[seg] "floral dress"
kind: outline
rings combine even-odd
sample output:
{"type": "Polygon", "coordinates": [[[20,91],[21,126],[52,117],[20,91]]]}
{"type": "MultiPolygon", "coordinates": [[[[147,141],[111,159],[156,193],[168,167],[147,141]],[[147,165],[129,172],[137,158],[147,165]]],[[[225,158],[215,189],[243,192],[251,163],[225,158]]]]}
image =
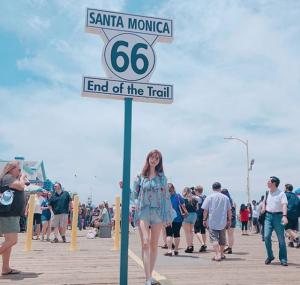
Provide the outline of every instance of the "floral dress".
{"type": "Polygon", "coordinates": [[[153,210],[157,213],[160,219],[163,224],[171,223],[176,216],[176,213],[172,207],[170,196],[168,189],[167,180],[164,174],[161,173],[151,179],[150,178],[139,175],[134,182],[132,194],[132,199],[134,199],[136,206],[135,220],[138,221],[144,216],[143,213],[150,213],[150,215],[153,210]]]}

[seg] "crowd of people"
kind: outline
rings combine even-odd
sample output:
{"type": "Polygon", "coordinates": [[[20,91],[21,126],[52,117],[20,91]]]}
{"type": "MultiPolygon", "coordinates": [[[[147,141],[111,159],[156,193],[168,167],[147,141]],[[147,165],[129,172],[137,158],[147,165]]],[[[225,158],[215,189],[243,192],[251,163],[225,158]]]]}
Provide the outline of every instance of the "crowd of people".
{"type": "MultiPolygon", "coordinates": [[[[137,228],[140,236],[146,281],[145,285],[156,284],[156,280],[152,276],[158,254],[157,249],[161,233],[164,243],[162,247],[166,249],[164,255],[170,257],[179,255],[181,236],[182,231],[185,237],[185,253],[206,252],[208,246],[207,241],[209,237],[214,252],[213,261],[219,262],[226,258],[225,254],[232,254],[234,250],[234,230],[240,222],[242,236],[250,233],[260,234],[265,244],[267,256],[264,264],[270,264],[274,259],[271,238],[273,230],[277,235],[279,247],[279,258],[281,265],[288,266],[287,260],[286,237],[290,247],[300,247],[299,232],[300,201],[291,184],[285,184],[285,191],[279,190],[280,179],[272,175],[267,183],[268,189],[259,201],[241,204],[238,210],[229,190],[225,188],[218,182],[212,183],[212,189],[205,193],[202,186],[186,187],[181,191],[177,191],[173,183],[168,183],[163,166],[162,155],[157,149],[147,155],[143,169],[133,183],[129,221],[133,229],[137,228]],[[199,241],[200,247],[196,249],[193,244],[195,239],[199,241]]],[[[66,242],[66,229],[71,227],[74,207],[71,195],[63,189],[61,183],[55,182],[53,192],[40,188],[35,191],[33,240],[49,241],[53,243],[66,242]]],[[[0,236],[4,235],[4,241],[1,245],[0,250],[2,257],[2,275],[17,274],[21,272],[11,268],[9,264],[11,249],[17,242],[17,234],[21,228],[25,231],[26,219],[28,208],[24,193],[26,178],[21,172],[18,162],[14,161],[6,165],[0,176],[0,185],[2,194],[9,189],[14,190],[14,195],[11,207],[8,211],[0,206],[0,236]]],[[[90,205],[80,204],[78,211],[78,230],[94,228],[92,238],[96,237],[99,233],[100,226],[114,226],[114,209],[110,205],[105,201],[96,207],[90,205]]],[[[5,195],[1,195],[3,201],[5,195]]]]}
{"type": "MultiPolygon", "coordinates": [[[[62,185],[58,182],[54,184],[55,193],[40,188],[35,191],[34,213],[33,226],[33,240],[49,241],[53,243],[59,243],[59,235],[61,238],[62,242],[66,242],[66,236],[65,234],[67,229],[72,229],[72,225],[74,205],[73,199],[68,192],[62,190],[62,185]],[[51,239],[51,235],[53,232],[53,239],[51,239]]],[[[78,209],[78,221],[77,226],[80,231],[90,228],[99,229],[100,225],[113,225],[113,208],[109,206],[108,202],[105,201],[96,207],[82,203],[79,204],[78,209]]],[[[27,220],[29,203],[27,203],[24,214],[24,220],[27,220]]],[[[99,233],[95,232],[95,238],[99,233]]]]}
{"type": "Polygon", "coordinates": [[[285,233],[288,237],[290,246],[300,247],[298,233],[299,229],[300,201],[296,194],[292,192],[293,188],[291,184],[285,184],[285,192],[279,189],[280,179],[272,175],[267,183],[268,190],[258,203],[254,199],[251,204],[241,204],[239,212],[228,190],[222,187],[220,182],[212,183],[212,193],[204,195],[202,186],[184,188],[181,194],[176,192],[174,185],[167,182],[163,167],[162,155],[157,149],[147,155],[145,163],[140,175],[137,176],[132,192],[133,196],[132,200],[135,204],[134,220],[139,229],[144,267],[146,280],[145,285],[158,284],[152,276],[157,256],[157,246],[161,230],[164,242],[163,248],[167,249],[165,256],[178,256],[179,250],[181,226],[185,235],[186,246],[185,253],[191,253],[195,250],[193,240],[194,236],[199,240],[200,244],[199,252],[205,252],[207,248],[206,239],[207,230],[214,252],[213,261],[219,262],[226,258],[225,254],[233,254],[234,232],[238,220],[241,224],[241,235],[248,235],[249,230],[262,235],[262,239],[265,243],[267,257],[265,261],[266,266],[274,260],[271,237],[274,230],[277,236],[279,247],[279,261],[282,266],[288,266],[287,252],[285,240],[285,233]]]}

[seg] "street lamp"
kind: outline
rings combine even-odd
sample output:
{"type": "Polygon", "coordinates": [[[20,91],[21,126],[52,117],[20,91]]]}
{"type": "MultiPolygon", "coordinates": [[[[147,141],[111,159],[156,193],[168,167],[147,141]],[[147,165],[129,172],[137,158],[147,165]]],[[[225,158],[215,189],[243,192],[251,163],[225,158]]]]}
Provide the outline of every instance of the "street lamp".
{"type": "Polygon", "coordinates": [[[253,158],[249,164],[249,155],[248,144],[248,140],[242,140],[242,139],[230,136],[231,137],[224,137],[224,139],[232,140],[236,140],[240,142],[246,146],[247,166],[247,187],[246,185],[248,203],[250,203],[250,191],[249,176],[249,172],[252,171],[252,168],[254,164],[255,160],[253,158]]]}

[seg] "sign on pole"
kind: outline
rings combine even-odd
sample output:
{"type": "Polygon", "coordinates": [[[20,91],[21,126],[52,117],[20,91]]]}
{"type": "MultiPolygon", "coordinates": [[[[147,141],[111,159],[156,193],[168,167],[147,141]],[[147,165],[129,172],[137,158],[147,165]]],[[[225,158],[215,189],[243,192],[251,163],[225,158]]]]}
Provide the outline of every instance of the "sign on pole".
{"type": "Polygon", "coordinates": [[[84,76],[83,81],[82,96],[87,97],[104,98],[121,100],[125,100],[124,135],[123,164],[123,181],[122,204],[121,221],[122,219],[121,236],[120,277],[120,285],[128,285],[128,241],[129,219],[130,183],[131,146],[132,106],[132,101],[169,104],[173,103],[173,86],[169,84],[155,83],[149,82],[152,74],[155,68],[156,60],[154,45],[158,42],[171,42],[173,38],[173,24],[172,20],[128,14],[87,8],[85,28],[87,32],[93,33],[101,36],[105,44],[102,55],[102,62],[105,67],[108,78],[104,78],[89,76],[84,76]]]}
{"type": "Polygon", "coordinates": [[[169,104],[173,102],[173,86],[169,84],[153,83],[148,82],[154,70],[156,62],[156,57],[154,49],[155,42],[170,42],[173,38],[173,25],[171,20],[133,15],[93,9],[88,8],[86,18],[86,31],[92,33],[100,35],[104,41],[105,45],[102,55],[102,61],[105,67],[108,78],[98,78],[85,76],[83,79],[83,85],[82,96],[87,97],[118,99],[131,98],[136,101],[159,103],[167,103],[169,104]]]}

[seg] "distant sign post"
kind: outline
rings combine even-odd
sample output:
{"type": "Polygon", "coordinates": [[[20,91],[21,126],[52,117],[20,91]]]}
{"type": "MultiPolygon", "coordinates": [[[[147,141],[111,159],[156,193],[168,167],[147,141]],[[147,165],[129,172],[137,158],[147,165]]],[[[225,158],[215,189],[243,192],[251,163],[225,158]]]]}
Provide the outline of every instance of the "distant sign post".
{"type": "Polygon", "coordinates": [[[129,219],[130,185],[131,143],[132,109],[132,101],[137,101],[149,103],[160,103],[169,104],[173,102],[173,86],[168,84],[149,83],[150,78],[154,70],[156,62],[156,56],[153,47],[156,42],[171,42],[173,38],[173,25],[172,20],[120,13],[108,11],[92,9],[88,8],[86,16],[86,31],[100,35],[104,41],[105,45],[102,56],[102,60],[105,67],[108,78],[104,78],[85,76],[83,78],[83,83],[82,96],[87,97],[104,98],[121,100],[125,100],[124,139],[123,166],[123,185],[121,221],[122,219],[121,238],[120,279],[120,285],[128,285],[128,241],[129,219]]]}

